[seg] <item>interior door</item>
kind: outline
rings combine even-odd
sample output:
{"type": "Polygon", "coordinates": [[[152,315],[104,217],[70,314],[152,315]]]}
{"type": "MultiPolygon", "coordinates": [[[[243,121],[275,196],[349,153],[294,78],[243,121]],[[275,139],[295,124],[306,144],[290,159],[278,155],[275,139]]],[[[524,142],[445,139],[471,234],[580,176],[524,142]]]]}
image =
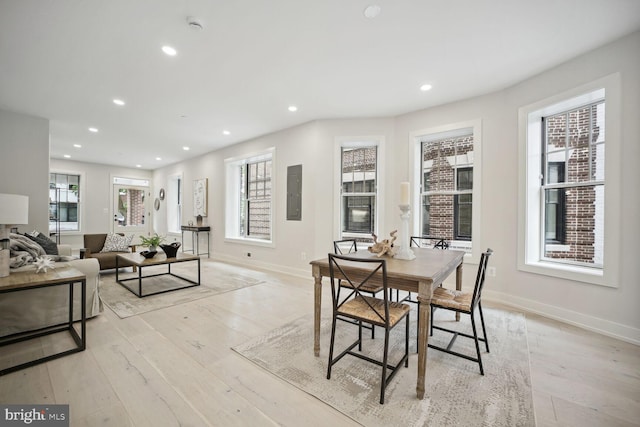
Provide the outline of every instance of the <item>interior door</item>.
{"type": "Polygon", "coordinates": [[[150,191],[148,187],[123,184],[114,184],[113,193],[113,205],[112,232],[119,233],[134,234],[135,237],[143,233],[145,236],[149,227],[150,217],[150,207],[149,202],[150,198],[150,191]]]}

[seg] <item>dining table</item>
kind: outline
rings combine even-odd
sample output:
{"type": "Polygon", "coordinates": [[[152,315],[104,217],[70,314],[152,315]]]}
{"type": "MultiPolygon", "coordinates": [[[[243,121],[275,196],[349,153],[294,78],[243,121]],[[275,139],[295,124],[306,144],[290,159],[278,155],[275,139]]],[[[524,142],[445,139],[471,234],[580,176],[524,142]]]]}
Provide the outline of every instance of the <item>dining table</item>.
{"type": "MultiPolygon", "coordinates": [[[[397,258],[387,255],[380,257],[386,261],[388,287],[417,294],[419,315],[418,320],[418,362],[416,391],[418,399],[423,399],[425,394],[425,382],[430,315],[430,306],[433,290],[455,271],[456,289],[462,290],[462,276],[464,251],[423,248],[411,248],[416,258],[411,260],[397,258]]],[[[314,284],[314,353],[317,358],[320,354],[320,334],[322,291],[322,277],[330,277],[328,254],[327,256],[310,262],[314,284]]],[[[367,250],[360,250],[347,255],[357,259],[371,259],[379,256],[367,250]]],[[[459,313],[455,318],[459,321],[459,313]]]]}

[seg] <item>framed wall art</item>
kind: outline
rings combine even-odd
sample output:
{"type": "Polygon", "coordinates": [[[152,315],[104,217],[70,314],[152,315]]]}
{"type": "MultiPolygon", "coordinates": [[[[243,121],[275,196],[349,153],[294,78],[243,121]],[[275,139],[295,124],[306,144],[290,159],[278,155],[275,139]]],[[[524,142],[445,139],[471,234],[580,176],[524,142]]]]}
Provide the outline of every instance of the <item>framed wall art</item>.
{"type": "Polygon", "coordinates": [[[195,216],[207,216],[207,206],[208,184],[208,180],[209,179],[205,178],[194,180],[193,189],[193,201],[194,205],[193,214],[195,216]]]}

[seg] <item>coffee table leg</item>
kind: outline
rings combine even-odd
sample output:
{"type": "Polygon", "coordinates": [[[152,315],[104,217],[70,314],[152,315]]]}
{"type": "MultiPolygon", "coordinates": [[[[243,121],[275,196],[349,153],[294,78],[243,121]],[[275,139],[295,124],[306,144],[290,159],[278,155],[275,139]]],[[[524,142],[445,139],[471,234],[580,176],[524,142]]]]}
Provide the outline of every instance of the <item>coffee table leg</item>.
{"type": "Polygon", "coordinates": [[[201,279],[200,258],[197,259],[198,267],[198,285],[202,284],[201,283],[201,279]]]}
{"type": "Polygon", "coordinates": [[[141,265],[138,269],[138,278],[139,290],[139,294],[138,292],[139,297],[142,297],[142,267],[141,265]]]}

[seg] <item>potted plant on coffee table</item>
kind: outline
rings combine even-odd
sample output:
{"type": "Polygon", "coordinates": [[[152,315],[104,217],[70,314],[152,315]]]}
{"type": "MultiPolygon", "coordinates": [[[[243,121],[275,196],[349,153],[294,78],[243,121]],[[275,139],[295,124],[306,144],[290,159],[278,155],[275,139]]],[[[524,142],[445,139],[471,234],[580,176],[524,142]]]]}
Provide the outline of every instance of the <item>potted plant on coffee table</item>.
{"type": "Polygon", "coordinates": [[[164,236],[159,236],[156,232],[153,236],[147,237],[140,235],[141,244],[148,247],[148,251],[151,252],[156,252],[157,250],[157,246],[165,240],[164,236]]]}

